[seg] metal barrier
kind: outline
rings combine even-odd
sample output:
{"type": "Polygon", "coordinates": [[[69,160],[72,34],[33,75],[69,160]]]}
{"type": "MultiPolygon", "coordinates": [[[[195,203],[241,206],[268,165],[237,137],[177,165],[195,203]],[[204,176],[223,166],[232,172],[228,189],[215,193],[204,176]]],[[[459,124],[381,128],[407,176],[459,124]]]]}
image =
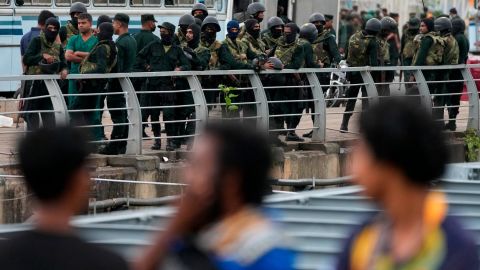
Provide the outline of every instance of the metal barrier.
{"type": "MultiPolygon", "coordinates": [[[[332,108],[326,105],[334,101],[338,103],[360,100],[365,103],[382,102],[378,90],[384,86],[397,85],[404,86],[415,85],[418,89],[418,94],[410,96],[418,97],[422,105],[431,110],[442,110],[450,108],[458,108],[467,114],[458,120],[467,122],[466,127],[479,130],[479,97],[476,83],[479,79],[472,79],[471,68],[480,68],[480,65],[454,65],[456,66],[394,67],[364,67],[286,70],[278,71],[265,71],[258,73],[248,70],[230,70],[175,72],[121,73],[113,74],[69,75],[68,79],[77,80],[106,79],[117,79],[119,88],[107,92],[75,94],[63,94],[59,85],[59,75],[0,76],[0,81],[43,81],[48,92],[44,95],[9,100],[5,102],[27,102],[34,103],[38,100],[47,99],[51,100],[51,109],[43,110],[17,110],[0,113],[0,115],[13,115],[17,114],[30,115],[53,114],[56,124],[68,123],[71,119],[72,114],[87,112],[104,112],[105,108],[101,106],[95,109],[68,109],[66,98],[93,96],[106,96],[107,100],[115,96],[125,100],[123,107],[108,108],[109,112],[121,111],[126,112],[128,119],[125,123],[102,123],[95,125],[85,125],[81,128],[112,128],[120,126],[128,126],[128,132],[124,137],[94,141],[98,143],[121,141],[127,142],[126,154],[141,154],[146,140],[153,139],[177,139],[194,137],[201,133],[202,127],[207,121],[216,118],[238,121],[251,121],[257,128],[276,134],[289,131],[312,130],[312,141],[324,142],[328,140],[327,131],[339,132],[335,127],[327,126],[327,121],[333,121],[335,117],[347,114],[358,114],[364,109],[347,111],[342,108],[332,108]],[[339,86],[335,84],[321,84],[319,78],[323,76],[329,76],[334,72],[353,73],[360,74],[362,83],[344,83],[343,88],[356,86],[362,88],[363,96],[342,96],[332,97],[324,97],[324,89],[339,86]],[[434,83],[451,83],[454,82],[465,82],[468,98],[468,105],[462,104],[455,106],[437,106],[431,101],[438,97],[461,95],[461,93],[431,93],[430,89],[434,83]],[[185,89],[168,89],[153,91],[142,89],[135,91],[132,79],[144,78],[151,79],[166,77],[185,81],[185,89]],[[162,136],[157,133],[154,137],[143,138],[142,131],[145,125],[177,124],[185,126],[194,124],[194,132],[173,136],[162,136]],[[224,115],[224,109],[227,104],[221,100],[221,90],[218,85],[223,82],[229,86],[233,83],[231,76],[237,76],[242,80],[236,91],[242,95],[230,105],[239,106],[239,111],[233,116],[224,115]],[[152,96],[167,94],[190,94],[193,102],[184,104],[176,101],[171,105],[162,105],[146,106],[140,102],[139,95],[152,96]],[[166,121],[165,117],[149,121],[142,117],[146,110],[163,110],[164,116],[167,109],[190,108],[194,116],[166,121]],[[373,72],[410,72],[415,80],[404,82],[397,80],[386,82],[374,80],[373,72]],[[460,70],[462,80],[426,80],[424,73],[430,71],[449,71],[455,69],[460,70]],[[308,124],[296,125],[289,124],[291,118],[299,118],[312,115],[312,121],[303,119],[308,124]],[[275,110],[280,106],[291,108],[296,105],[302,109],[295,111],[275,110]],[[285,90],[286,96],[277,100],[275,94],[285,90]],[[306,112],[299,104],[309,105],[311,112],[306,112]],[[247,115],[247,106],[253,108],[254,114],[247,115]],[[281,84],[276,78],[287,78],[286,83],[281,84]],[[296,76],[300,76],[302,83],[292,79],[296,76]],[[252,92],[250,99],[246,98],[248,92],[252,92]],[[299,92],[311,94],[299,96],[299,92]]],[[[0,135],[22,133],[26,131],[10,130],[0,130],[0,135]]]]}

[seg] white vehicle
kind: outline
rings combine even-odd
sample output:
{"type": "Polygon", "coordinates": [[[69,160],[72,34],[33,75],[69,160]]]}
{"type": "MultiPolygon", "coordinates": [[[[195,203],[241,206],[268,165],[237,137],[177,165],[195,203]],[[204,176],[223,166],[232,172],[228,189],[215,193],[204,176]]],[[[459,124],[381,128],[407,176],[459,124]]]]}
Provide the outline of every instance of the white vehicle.
{"type": "Polygon", "coordinates": [[[327,107],[339,107],[345,103],[345,100],[344,100],[347,88],[348,87],[344,85],[349,83],[346,77],[346,73],[340,69],[349,67],[348,66],[345,60],[341,60],[339,64],[339,70],[331,73],[330,86],[325,93],[325,98],[327,107]]]}

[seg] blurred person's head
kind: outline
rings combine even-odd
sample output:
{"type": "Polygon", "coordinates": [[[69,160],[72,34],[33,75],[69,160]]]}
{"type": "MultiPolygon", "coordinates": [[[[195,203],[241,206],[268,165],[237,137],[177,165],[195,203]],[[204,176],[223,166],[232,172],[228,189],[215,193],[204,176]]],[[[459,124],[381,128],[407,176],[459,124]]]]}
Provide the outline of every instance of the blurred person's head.
{"type": "Polygon", "coordinates": [[[46,21],[50,18],[55,16],[53,13],[48,10],[42,10],[39,15],[37,21],[38,26],[42,29],[44,29],[46,21]]]}
{"type": "Polygon", "coordinates": [[[375,200],[381,202],[394,193],[403,190],[427,190],[434,181],[443,174],[448,156],[442,133],[429,113],[418,104],[399,98],[386,100],[372,107],[361,115],[360,122],[360,131],[361,135],[352,156],[352,173],[354,177],[354,182],[364,187],[364,192],[375,200]]]}
{"type": "Polygon", "coordinates": [[[156,22],[157,22],[153,14],[142,14],[141,17],[142,30],[148,30],[152,32],[154,32],[156,29],[156,22]]]}
{"type": "Polygon", "coordinates": [[[209,194],[213,203],[210,215],[214,218],[239,210],[247,205],[256,206],[260,205],[268,187],[268,179],[271,166],[271,155],[268,141],[264,136],[252,129],[234,124],[209,124],[199,138],[189,159],[190,163],[185,174],[185,178],[191,192],[195,194],[209,194]]]}
{"type": "Polygon", "coordinates": [[[458,13],[455,7],[451,8],[449,12],[449,16],[452,18],[458,16],[458,13]]]}
{"type": "Polygon", "coordinates": [[[128,15],[123,13],[118,13],[114,16],[112,25],[113,23],[114,32],[116,35],[120,35],[124,33],[128,32],[129,21],[130,19],[128,15]]]}
{"type": "Polygon", "coordinates": [[[92,22],[93,20],[91,15],[87,13],[82,13],[77,16],[78,23],[78,28],[80,33],[85,34],[91,32],[92,24],[92,22]]]}
{"type": "Polygon", "coordinates": [[[100,15],[97,20],[97,30],[101,24],[105,22],[112,23],[113,23],[112,19],[107,15],[100,15]]]}
{"type": "Polygon", "coordinates": [[[420,33],[422,34],[426,34],[434,30],[434,22],[433,20],[429,18],[424,18],[426,19],[422,19],[420,25],[420,33]]]}
{"type": "Polygon", "coordinates": [[[40,207],[49,208],[60,208],[71,215],[78,213],[86,209],[88,202],[88,197],[90,186],[90,175],[86,165],[87,158],[89,154],[88,150],[89,148],[84,136],[81,132],[70,127],[60,127],[53,129],[43,129],[27,134],[21,141],[19,145],[19,155],[20,167],[23,173],[26,184],[36,198],[40,207]]]}

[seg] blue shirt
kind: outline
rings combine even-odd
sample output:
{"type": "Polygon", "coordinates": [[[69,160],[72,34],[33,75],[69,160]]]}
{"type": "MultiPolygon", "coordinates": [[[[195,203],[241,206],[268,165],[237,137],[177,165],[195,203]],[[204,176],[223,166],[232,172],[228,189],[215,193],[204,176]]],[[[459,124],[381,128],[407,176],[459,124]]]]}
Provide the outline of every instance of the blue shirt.
{"type": "Polygon", "coordinates": [[[21,56],[23,56],[25,53],[29,45],[31,40],[35,37],[39,36],[40,34],[41,29],[38,27],[32,27],[31,30],[22,37],[20,43],[21,56]]]}

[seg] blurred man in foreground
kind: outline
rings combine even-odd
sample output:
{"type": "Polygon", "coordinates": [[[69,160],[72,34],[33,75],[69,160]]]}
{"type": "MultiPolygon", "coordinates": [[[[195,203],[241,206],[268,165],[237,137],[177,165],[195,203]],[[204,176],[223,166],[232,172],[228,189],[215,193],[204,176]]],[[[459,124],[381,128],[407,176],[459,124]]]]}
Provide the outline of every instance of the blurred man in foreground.
{"type": "Polygon", "coordinates": [[[467,234],[453,217],[447,216],[448,208],[443,192],[430,190],[432,182],[443,174],[448,155],[441,131],[428,112],[414,103],[391,99],[374,106],[363,114],[360,120],[361,137],[357,144],[352,157],[352,173],[355,177],[355,183],[363,186],[365,195],[371,197],[384,211],[369,220],[349,239],[337,266],[337,270],[356,269],[380,269],[384,270],[403,269],[422,269],[426,270],[449,269],[464,270],[479,269],[478,253],[473,237],[467,234]]]}
{"type": "Polygon", "coordinates": [[[285,246],[285,240],[259,209],[268,186],[267,180],[271,163],[270,149],[265,138],[245,126],[223,123],[222,125],[213,125],[207,126],[202,136],[197,139],[196,148],[190,157],[190,165],[184,177],[189,185],[180,202],[178,213],[148,251],[144,257],[139,259],[135,270],[153,270],[164,264],[166,259],[175,266],[171,267],[161,269],[206,269],[231,270],[253,269],[286,270],[293,269],[294,253],[285,246]]]}
{"type": "Polygon", "coordinates": [[[79,131],[71,128],[62,127],[55,129],[43,129],[27,134],[19,146],[19,156],[20,166],[29,190],[37,199],[33,230],[20,232],[10,238],[0,242],[0,264],[2,269],[17,270],[66,270],[81,270],[85,269],[98,270],[110,269],[127,270],[127,263],[118,256],[112,253],[85,242],[76,236],[70,226],[70,220],[73,215],[85,210],[88,205],[88,196],[90,189],[90,175],[87,167],[88,145],[85,139],[79,131]]]}

